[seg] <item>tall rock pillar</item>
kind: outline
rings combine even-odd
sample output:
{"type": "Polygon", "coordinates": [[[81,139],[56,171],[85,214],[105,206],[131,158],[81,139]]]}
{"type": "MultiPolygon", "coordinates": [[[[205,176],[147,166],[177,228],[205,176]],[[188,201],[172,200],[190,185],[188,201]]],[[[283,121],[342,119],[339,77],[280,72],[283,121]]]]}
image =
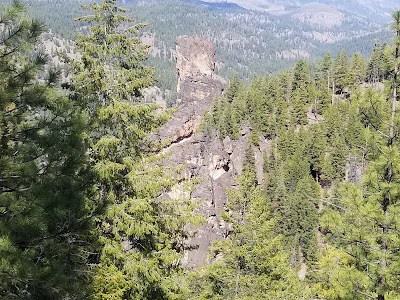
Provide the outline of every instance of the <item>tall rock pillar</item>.
{"type": "MultiPolygon", "coordinates": [[[[187,252],[182,264],[187,267],[200,266],[207,263],[207,256],[209,247],[214,240],[225,238],[230,229],[228,224],[224,222],[221,216],[226,204],[226,189],[232,185],[235,172],[230,156],[232,150],[220,140],[197,131],[199,125],[205,113],[210,110],[213,100],[218,96],[222,95],[226,82],[215,74],[215,49],[211,42],[201,39],[185,36],[177,38],[176,50],[178,81],[178,107],[172,119],[160,129],[159,134],[160,140],[169,142],[168,150],[170,154],[165,160],[165,164],[182,169],[183,176],[191,179],[195,179],[199,182],[188,196],[194,201],[199,201],[198,212],[202,214],[206,222],[198,228],[192,228],[195,233],[194,237],[187,242],[191,249],[187,252]]],[[[179,186],[166,196],[173,198],[185,195],[184,191],[179,192],[179,186]]]]}

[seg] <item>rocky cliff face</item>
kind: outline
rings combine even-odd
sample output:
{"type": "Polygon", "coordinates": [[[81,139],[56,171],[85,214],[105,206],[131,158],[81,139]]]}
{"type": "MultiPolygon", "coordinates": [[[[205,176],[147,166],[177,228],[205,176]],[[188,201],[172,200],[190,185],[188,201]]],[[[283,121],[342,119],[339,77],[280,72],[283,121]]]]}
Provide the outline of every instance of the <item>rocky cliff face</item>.
{"type": "MultiPolygon", "coordinates": [[[[181,36],[177,38],[176,45],[176,54],[178,78],[180,80],[195,76],[200,76],[213,77],[215,68],[215,50],[213,44],[206,40],[187,36],[181,36]]],[[[178,88],[180,86],[178,80],[178,88]]]]}
{"type": "MultiPolygon", "coordinates": [[[[249,130],[243,130],[242,136],[237,140],[233,141],[227,138],[222,141],[198,131],[198,127],[204,114],[210,109],[213,99],[223,93],[226,82],[214,74],[215,62],[214,55],[215,51],[213,45],[208,41],[185,36],[177,38],[177,67],[179,76],[178,91],[179,106],[172,119],[160,129],[159,134],[161,140],[170,142],[167,150],[171,153],[165,160],[165,164],[183,168],[182,174],[188,178],[195,178],[200,182],[190,194],[191,199],[200,203],[199,212],[204,215],[206,222],[200,227],[195,229],[195,236],[187,244],[193,249],[188,251],[183,263],[186,267],[201,266],[207,262],[208,248],[214,240],[226,238],[232,229],[230,225],[224,222],[221,216],[226,207],[226,189],[234,184],[233,177],[241,171],[244,153],[247,146],[249,130]]],[[[174,198],[180,192],[175,191],[167,196],[174,198]]]]}
{"type": "Polygon", "coordinates": [[[178,108],[172,120],[162,127],[159,133],[161,140],[165,140],[169,139],[173,144],[191,136],[195,132],[201,121],[202,116],[208,111],[214,98],[221,95],[227,83],[221,78],[215,75],[215,50],[213,44],[206,40],[185,36],[177,38],[176,51],[178,78],[178,108]]]}

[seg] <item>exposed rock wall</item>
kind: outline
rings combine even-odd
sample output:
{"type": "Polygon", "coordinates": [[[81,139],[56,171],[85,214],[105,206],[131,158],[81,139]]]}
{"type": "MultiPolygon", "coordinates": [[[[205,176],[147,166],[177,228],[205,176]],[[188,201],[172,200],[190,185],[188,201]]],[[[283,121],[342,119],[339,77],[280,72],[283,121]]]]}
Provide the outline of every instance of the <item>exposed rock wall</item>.
{"type": "Polygon", "coordinates": [[[206,40],[185,36],[177,37],[176,48],[176,53],[178,77],[178,108],[172,120],[162,127],[159,132],[160,139],[165,140],[170,139],[172,144],[189,137],[195,132],[201,121],[202,116],[208,111],[214,98],[221,95],[226,85],[225,81],[214,73],[215,69],[215,50],[213,44],[206,40]]]}
{"type": "MultiPolygon", "coordinates": [[[[206,222],[200,227],[195,229],[196,234],[188,243],[193,250],[189,251],[185,257],[183,263],[186,267],[201,266],[207,262],[208,249],[213,240],[225,238],[231,230],[230,225],[225,223],[221,216],[226,204],[226,189],[233,185],[233,179],[237,171],[234,164],[242,160],[244,144],[247,144],[247,135],[236,141],[232,141],[228,138],[223,141],[209,136],[197,131],[199,125],[205,113],[210,109],[213,99],[221,95],[226,85],[224,80],[215,75],[215,51],[213,45],[208,41],[185,36],[177,39],[176,53],[179,78],[178,87],[178,93],[179,105],[172,119],[160,129],[159,136],[161,140],[170,142],[168,149],[171,154],[165,159],[165,163],[178,167],[183,167],[182,174],[188,178],[196,178],[200,182],[191,194],[192,199],[200,203],[199,212],[205,216],[206,222]]],[[[169,197],[174,197],[173,192],[169,197]]]]}
{"type": "MultiPolygon", "coordinates": [[[[181,36],[177,38],[176,45],[176,57],[177,63],[178,81],[189,77],[200,76],[213,77],[215,69],[215,49],[212,43],[209,42],[209,41],[188,36],[181,36]]],[[[179,87],[179,81],[178,82],[178,89],[179,87]]]]}
{"type": "Polygon", "coordinates": [[[348,161],[346,168],[345,180],[348,182],[355,183],[360,183],[366,167],[365,162],[365,160],[360,158],[361,157],[351,157],[348,161]]]}
{"type": "MultiPolygon", "coordinates": [[[[215,51],[213,45],[208,41],[185,36],[177,39],[176,53],[179,78],[178,85],[178,93],[179,105],[172,119],[160,129],[158,136],[163,141],[168,141],[169,145],[165,150],[171,153],[165,160],[166,165],[183,168],[181,175],[199,181],[194,190],[189,194],[183,190],[179,191],[179,186],[173,189],[166,197],[190,196],[192,200],[200,203],[199,212],[204,215],[206,222],[198,228],[193,229],[196,235],[187,243],[192,250],[188,251],[182,263],[187,267],[201,266],[208,262],[208,248],[214,240],[226,238],[232,230],[231,225],[223,221],[222,214],[226,209],[226,190],[234,185],[234,177],[242,171],[244,154],[248,144],[248,138],[252,129],[245,125],[238,140],[232,140],[228,137],[223,140],[205,134],[197,130],[203,116],[211,107],[213,100],[222,94],[227,82],[215,75],[215,51]]],[[[257,171],[260,182],[262,179],[263,156],[261,150],[255,149],[256,164],[262,168],[257,171]]],[[[266,143],[264,148],[269,147],[266,143]]]]}

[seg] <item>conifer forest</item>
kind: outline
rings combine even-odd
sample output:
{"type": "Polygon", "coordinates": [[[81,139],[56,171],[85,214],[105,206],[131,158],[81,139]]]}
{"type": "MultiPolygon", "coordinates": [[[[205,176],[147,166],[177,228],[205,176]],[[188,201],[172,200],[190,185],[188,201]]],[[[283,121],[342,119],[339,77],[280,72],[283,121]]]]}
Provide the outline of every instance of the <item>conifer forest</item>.
{"type": "MultiPolygon", "coordinates": [[[[249,46],[237,38],[238,44],[222,41],[203,24],[197,25],[217,48],[216,77],[225,77],[225,91],[213,99],[205,114],[193,116],[201,120],[195,130],[205,142],[241,144],[241,170],[233,173],[233,182],[223,189],[224,205],[219,211],[226,234],[214,238],[204,251],[205,262],[186,264],[196,245],[192,242],[214,215],[205,216],[201,197],[194,197],[199,186],[206,186],[214,194],[217,188],[204,183],[218,177],[187,176],[186,168],[172,162],[173,147],[193,138],[186,125],[179,129],[182,134],[173,140],[160,140],[157,132],[178,116],[187,96],[177,81],[184,71],[175,66],[180,54],[174,50],[177,35],[194,35],[189,17],[180,26],[164,28],[161,23],[147,24],[147,16],[156,13],[140,1],[101,0],[78,3],[73,0],[31,0],[27,1],[0,1],[0,299],[9,300],[314,300],[400,300],[400,10],[393,9],[382,34],[361,34],[350,43],[327,44],[318,50],[286,59],[279,48],[301,43],[297,37],[285,44],[279,34],[259,37],[273,40],[270,52],[263,52],[262,43],[251,40],[249,46]],[[145,43],[153,30],[168,38],[168,42],[145,43]],[[155,88],[164,105],[146,95],[155,88]]],[[[174,6],[181,6],[195,24],[204,1],[174,1],[174,5],[159,3],[157,18],[168,18],[174,6]]],[[[247,18],[241,7],[222,3],[217,12],[210,12],[207,20],[219,28],[218,14],[238,15],[241,23],[247,18]]],[[[232,22],[227,27],[233,36],[250,34],[252,22],[246,30],[232,22]]],[[[282,25],[274,15],[269,19],[274,28],[295,28],[297,20],[282,25]]],[[[221,175],[233,169],[227,163],[221,169],[221,175]]],[[[253,12],[257,18],[262,18],[261,12],[253,12]]],[[[214,165],[230,158],[223,157],[214,165]]]]}

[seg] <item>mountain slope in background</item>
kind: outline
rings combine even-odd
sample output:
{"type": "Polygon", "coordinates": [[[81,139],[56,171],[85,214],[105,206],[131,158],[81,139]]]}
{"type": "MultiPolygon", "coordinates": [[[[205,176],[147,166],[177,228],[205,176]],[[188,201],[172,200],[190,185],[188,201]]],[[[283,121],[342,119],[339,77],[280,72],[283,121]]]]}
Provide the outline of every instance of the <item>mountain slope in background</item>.
{"type": "MultiPolygon", "coordinates": [[[[400,5],[400,1],[380,0],[376,1],[368,0],[351,0],[347,1],[343,0],[299,0],[295,1],[287,0],[231,0],[227,1],[215,0],[204,0],[204,2],[213,3],[225,3],[229,4],[232,3],[249,10],[254,10],[266,12],[277,15],[288,14],[310,4],[315,4],[328,5],[331,9],[342,10],[355,14],[366,15],[373,18],[376,21],[386,21],[389,19],[391,11],[400,5]]],[[[319,9],[315,11],[319,14],[319,9]]]]}
{"type": "MultiPolygon", "coordinates": [[[[231,0],[227,1],[215,0],[121,0],[122,6],[126,7],[131,17],[137,21],[148,24],[144,36],[151,51],[149,63],[156,68],[158,84],[162,91],[173,90],[166,96],[172,104],[176,98],[173,91],[176,87],[175,60],[175,41],[178,36],[185,35],[201,37],[209,40],[216,45],[217,65],[217,73],[227,79],[236,74],[243,79],[249,79],[257,75],[276,72],[293,64],[298,59],[312,60],[322,56],[328,51],[334,55],[340,50],[346,50],[349,56],[358,50],[365,56],[369,56],[374,45],[388,41],[391,34],[388,28],[390,12],[395,5],[394,1],[346,0],[333,1],[329,0],[231,0]]],[[[78,0],[27,0],[34,15],[47,23],[52,31],[69,39],[74,39],[75,33],[83,24],[77,24],[73,19],[85,13],[81,8],[78,0]]]]}

